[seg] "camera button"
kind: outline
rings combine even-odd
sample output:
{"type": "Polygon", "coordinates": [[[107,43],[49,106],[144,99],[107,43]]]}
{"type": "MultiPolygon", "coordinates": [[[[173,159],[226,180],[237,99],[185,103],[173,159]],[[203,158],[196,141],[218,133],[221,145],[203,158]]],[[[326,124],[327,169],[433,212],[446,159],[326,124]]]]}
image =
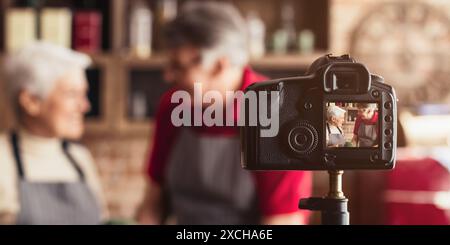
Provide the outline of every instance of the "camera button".
{"type": "Polygon", "coordinates": [[[393,132],[392,129],[387,129],[384,131],[385,135],[389,136],[392,135],[393,132]]]}
{"type": "Polygon", "coordinates": [[[392,122],[393,119],[392,116],[388,116],[390,115],[386,116],[385,116],[384,120],[387,122],[392,122]]]}
{"type": "Polygon", "coordinates": [[[307,102],[304,104],[304,108],[307,110],[308,110],[312,109],[313,105],[311,104],[313,103],[307,102]]]}
{"type": "Polygon", "coordinates": [[[370,156],[370,160],[371,162],[375,162],[379,160],[379,158],[380,158],[378,153],[376,153],[370,156]]]}
{"type": "Polygon", "coordinates": [[[378,98],[380,96],[380,92],[377,90],[373,90],[371,94],[373,97],[378,98]]]}
{"type": "Polygon", "coordinates": [[[330,167],[333,166],[335,166],[335,163],[336,155],[330,154],[326,153],[328,154],[325,154],[323,159],[325,164],[330,167]]]}
{"type": "Polygon", "coordinates": [[[305,145],[308,141],[308,139],[306,135],[302,134],[297,134],[294,136],[294,140],[297,145],[305,145]]]}
{"type": "Polygon", "coordinates": [[[392,109],[392,103],[391,102],[387,102],[384,104],[384,108],[390,110],[388,109],[392,109]]]}
{"type": "Polygon", "coordinates": [[[387,149],[391,149],[392,147],[392,143],[388,142],[384,144],[384,147],[387,149]]]}

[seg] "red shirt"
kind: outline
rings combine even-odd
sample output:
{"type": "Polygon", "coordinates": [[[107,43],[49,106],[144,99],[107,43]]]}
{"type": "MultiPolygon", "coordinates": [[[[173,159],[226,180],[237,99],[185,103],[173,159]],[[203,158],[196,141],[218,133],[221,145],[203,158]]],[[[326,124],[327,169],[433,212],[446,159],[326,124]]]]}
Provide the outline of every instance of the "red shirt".
{"type": "MultiPolygon", "coordinates": [[[[263,216],[290,213],[298,211],[298,203],[300,198],[305,198],[311,195],[312,176],[310,172],[296,171],[252,171],[253,176],[259,203],[259,208],[263,216]]],[[[156,117],[156,127],[154,139],[150,157],[147,166],[147,173],[151,180],[161,186],[164,182],[165,172],[169,159],[173,144],[177,136],[178,128],[171,123],[171,112],[178,105],[170,103],[171,95],[178,89],[171,89],[162,96],[156,117]]],[[[194,128],[202,133],[221,137],[239,134],[239,130],[235,127],[225,127],[215,126],[211,127],[203,126],[194,128]]],[[[267,78],[256,73],[249,68],[245,68],[243,75],[241,90],[255,82],[268,80],[267,78]]],[[[306,215],[307,211],[301,211],[306,215]]]]}

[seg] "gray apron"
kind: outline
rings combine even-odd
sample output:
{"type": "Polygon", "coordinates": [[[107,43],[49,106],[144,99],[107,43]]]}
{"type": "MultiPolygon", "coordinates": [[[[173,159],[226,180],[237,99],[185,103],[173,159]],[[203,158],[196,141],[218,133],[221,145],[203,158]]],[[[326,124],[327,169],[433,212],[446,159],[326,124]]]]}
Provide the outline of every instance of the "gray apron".
{"type": "Polygon", "coordinates": [[[62,144],[62,149],[79,175],[81,181],[72,183],[70,182],[53,183],[39,182],[31,182],[27,181],[23,166],[19,145],[19,141],[17,135],[13,133],[11,136],[11,141],[13,148],[19,179],[19,189],[20,211],[17,217],[17,224],[22,225],[92,225],[100,223],[100,208],[95,198],[86,183],[84,174],[74,159],[68,151],[68,146],[66,142],[62,144]]]}
{"type": "Polygon", "coordinates": [[[332,134],[330,128],[329,124],[328,123],[326,124],[329,137],[329,139],[327,145],[327,146],[331,146],[333,147],[335,146],[340,147],[344,147],[346,142],[345,138],[341,129],[338,126],[337,129],[338,129],[340,133],[338,134],[332,134]]]}
{"type": "Polygon", "coordinates": [[[179,136],[174,146],[166,173],[167,189],[172,211],[178,224],[257,224],[259,220],[259,213],[256,200],[254,181],[250,172],[242,169],[240,165],[240,147],[239,138],[235,136],[228,136],[222,137],[202,135],[189,128],[181,128],[179,136]]]}
{"type": "Polygon", "coordinates": [[[366,124],[362,121],[361,123],[358,130],[358,137],[359,147],[373,147],[377,145],[378,143],[378,128],[376,124],[374,125],[370,125],[366,124]]]}

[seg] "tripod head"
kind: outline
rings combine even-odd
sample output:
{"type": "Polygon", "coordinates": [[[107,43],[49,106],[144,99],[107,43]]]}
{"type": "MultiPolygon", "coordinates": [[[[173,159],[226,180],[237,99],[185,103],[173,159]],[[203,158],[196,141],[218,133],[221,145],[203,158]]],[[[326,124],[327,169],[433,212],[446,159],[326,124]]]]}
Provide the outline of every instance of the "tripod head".
{"type": "Polygon", "coordinates": [[[327,197],[313,197],[300,200],[299,204],[299,208],[308,210],[317,211],[321,211],[321,220],[323,225],[349,225],[349,212],[347,211],[347,207],[348,199],[344,195],[342,188],[342,180],[343,170],[328,170],[329,176],[329,191],[327,197]]]}

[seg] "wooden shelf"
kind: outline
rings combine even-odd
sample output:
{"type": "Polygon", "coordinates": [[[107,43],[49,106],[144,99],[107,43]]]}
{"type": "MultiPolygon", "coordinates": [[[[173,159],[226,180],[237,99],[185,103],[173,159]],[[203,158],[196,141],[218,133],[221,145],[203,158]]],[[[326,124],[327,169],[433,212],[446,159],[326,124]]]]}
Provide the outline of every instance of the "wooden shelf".
{"type": "MultiPolygon", "coordinates": [[[[291,69],[300,67],[304,68],[309,66],[312,62],[322,55],[326,54],[326,52],[314,52],[314,53],[302,55],[303,54],[292,54],[280,55],[270,54],[264,57],[258,59],[254,59],[249,62],[252,67],[263,69],[291,69]]],[[[130,56],[122,56],[121,58],[125,64],[129,67],[146,68],[162,68],[167,63],[167,59],[166,55],[162,54],[156,54],[144,59],[130,56]]]]}
{"type": "MultiPolygon", "coordinates": [[[[256,67],[260,68],[277,69],[282,69],[298,67],[307,67],[315,60],[321,56],[327,53],[325,52],[317,52],[305,55],[297,54],[278,55],[272,54],[263,57],[258,59],[254,59],[250,61],[250,65],[256,67]]],[[[129,67],[133,67],[152,68],[158,67],[162,68],[167,62],[167,58],[165,54],[156,54],[144,59],[136,57],[124,55],[118,55],[113,53],[107,52],[109,53],[85,53],[90,56],[95,63],[102,63],[109,62],[113,60],[119,61],[129,67]]],[[[0,59],[6,58],[6,54],[1,54],[0,59]]]]}
{"type": "MultiPolygon", "coordinates": [[[[114,54],[110,53],[84,53],[87,55],[91,58],[94,64],[105,64],[112,61],[113,60],[117,59],[117,58],[114,54]]],[[[1,53],[0,56],[0,62],[2,62],[6,57],[7,59],[8,54],[4,53],[1,53]]]]}
{"type": "Polygon", "coordinates": [[[143,59],[143,58],[134,57],[129,55],[123,56],[121,58],[124,63],[127,67],[136,68],[149,68],[151,69],[158,68],[162,69],[165,65],[167,61],[167,56],[163,54],[155,54],[147,58],[143,59]]]}
{"type": "MultiPolygon", "coordinates": [[[[102,87],[103,95],[101,101],[101,106],[103,115],[98,118],[90,118],[86,120],[86,131],[89,136],[113,134],[118,135],[132,135],[136,136],[143,135],[147,136],[152,133],[154,123],[152,119],[146,119],[138,121],[134,121],[128,118],[126,103],[128,96],[129,73],[133,69],[162,69],[167,61],[167,57],[163,54],[156,54],[146,59],[142,59],[135,57],[109,53],[96,53],[88,54],[92,59],[95,67],[102,70],[102,87]]],[[[258,69],[281,70],[303,68],[307,67],[318,57],[324,54],[319,52],[307,55],[269,55],[260,59],[251,61],[251,66],[258,69]]],[[[6,55],[2,53],[0,60],[4,59],[6,55]]]]}
{"type": "Polygon", "coordinates": [[[303,54],[292,54],[282,55],[270,54],[260,59],[252,60],[250,63],[252,67],[263,69],[293,69],[301,67],[303,68],[308,67],[313,61],[327,53],[323,52],[314,52],[314,53],[302,55],[303,54]]]}
{"type": "MultiPolygon", "coordinates": [[[[143,72],[160,72],[167,63],[167,54],[156,46],[152,56],[143,59],[130,55],[128,51],[128,21],[129,1],[117,0],[109,0],[108,8],[109,14],[105,15],[105,20],[109,23],[105,30],[108,34],[108,47],[99,53],[87,53],[93,59],[93,67],[100,70],[100,86],[101,96],[100,101],[101,113],[99,117],[90,118],[86,120],[86,131],[89,136],[113,134],[118,135],[134,135],[139,136],[151,134],[154,127],[153,119],[147,119],[136,121],[129,118],[128,107],[132,71],[143,72]]],[[[276,77],[291,73],[299,69],[304,70],[316,59],[323,55],[326,51],[318,51],[310,54],[288,54],[284,55],[268,54],[263,58],[251,60],[250,65],[263,74],[276,77]]],[[[262,5],[256,0],[245,2],[232,0],[233,4],[245,15],[250,10],[257,10],[267,25],[268,35],[279,28],[280,12],[278,1],[269,1],[262,5]]],[[[319,16],[313,16],[309,22],[302,18],[304,9],[323,9],[325,1],[318,4],[313,4],[308,1],[295,1],[294,7],[299,10],[298,19],[298,30],[306,28],[314,29],[317,35],[317,48],[326,49],[327,38],[320,33],[326,33],[326,19],[319,16]]],[[[0,16],[15,2],[12,0],[0,0],[0,16]]],[[[0,62],[6,55],[0,54],[0,62]]],[[[155,35],[154,38],[158,39],[161,35],[155,35]]],[[[67,0],[70,4],[76,0],[67,0]]],[[[0,27],[0,34],[4,31],[0,27]]]]}
{"type": "Polygon", "coordinates": [[[95,53],[89,54],[91,53],[85,53],[90,56],[94,63],[101,64],[103,64],[110,61],[115,59],[116,58],[114,54],[110,53],[95,53]]]}

